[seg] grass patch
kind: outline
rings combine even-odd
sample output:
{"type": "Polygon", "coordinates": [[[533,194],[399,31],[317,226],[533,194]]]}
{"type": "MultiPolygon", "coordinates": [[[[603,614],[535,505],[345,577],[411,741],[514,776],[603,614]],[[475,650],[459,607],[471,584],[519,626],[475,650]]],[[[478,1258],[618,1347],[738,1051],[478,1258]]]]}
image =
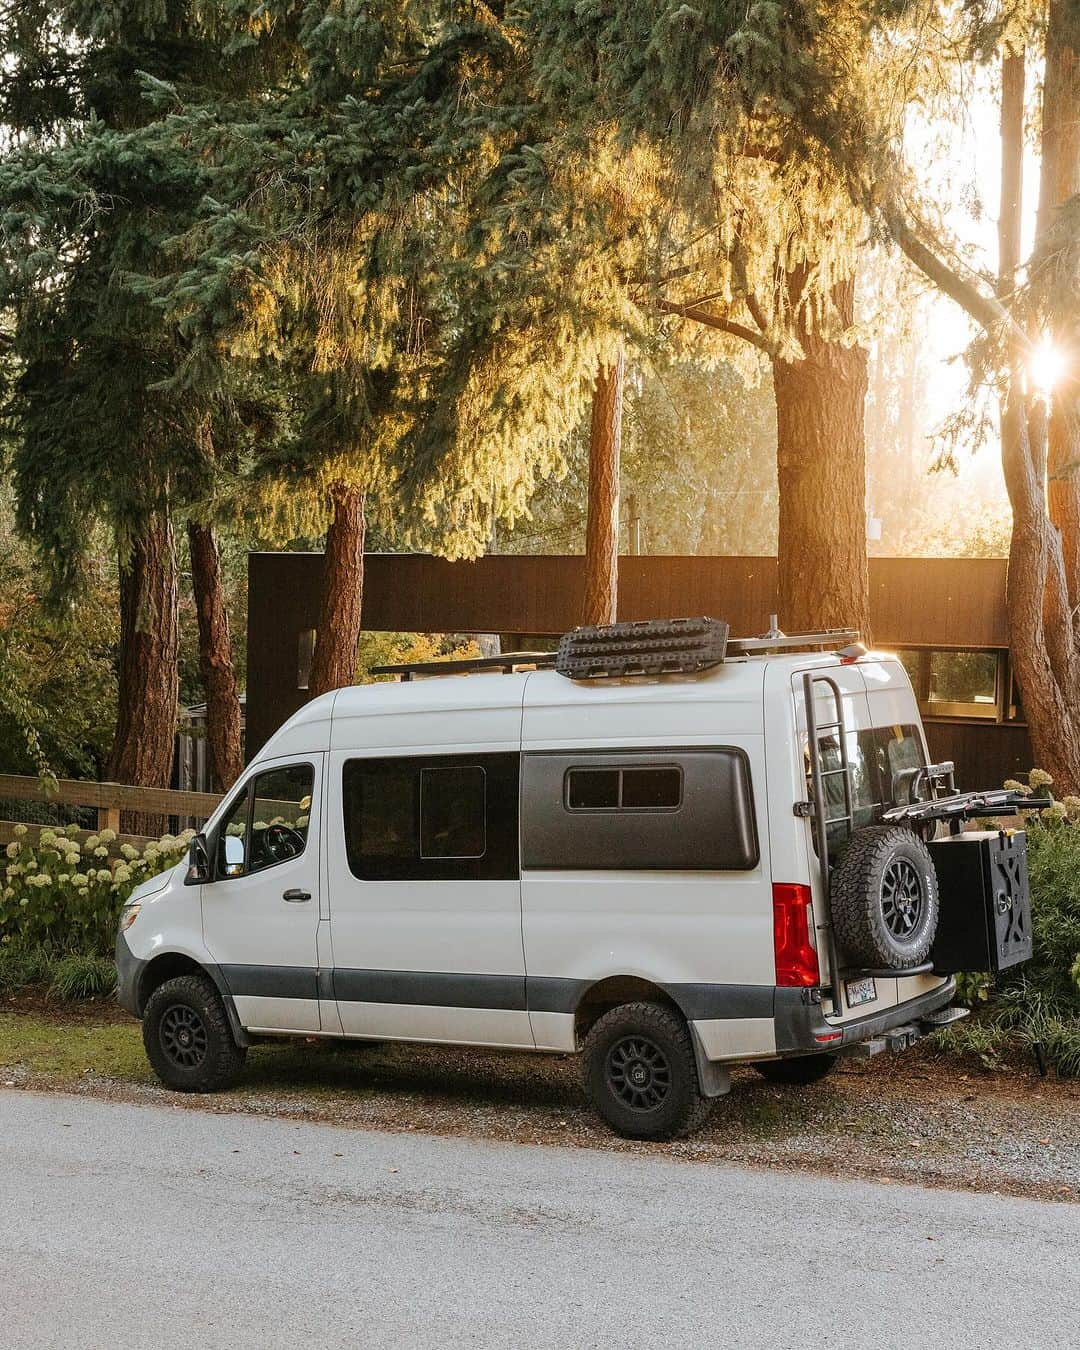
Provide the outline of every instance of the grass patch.
{"type": "Polygon", "coordinates": [[[78,1001],[111,994],[116,988],[117,979],[114,961],[99,957],[71,954],[59,958],[51,967],[50,992],[60,998],[71,1001],[78,1001]]]}
{"type": "Polygon", "coordinates": [[[71,1023],[63,1024],[26,1015],[0,1013],[0,1073],[21,1069],[35,1076],[44,1076],[67,1083],[78,1081],[90,1071],[96,1075],[143,1083],[153,1078],[142,1045],[139,1025],[134,1022],[100,1025],[71,1023]]]}

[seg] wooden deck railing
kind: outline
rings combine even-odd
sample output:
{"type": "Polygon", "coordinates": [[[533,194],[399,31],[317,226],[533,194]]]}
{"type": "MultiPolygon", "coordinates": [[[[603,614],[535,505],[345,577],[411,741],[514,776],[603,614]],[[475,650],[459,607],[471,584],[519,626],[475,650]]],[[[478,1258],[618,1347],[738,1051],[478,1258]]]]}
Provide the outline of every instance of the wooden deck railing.
{"type": "Polygon", "coordinates": [[[92,808],[97,812],[95,829],[80,829],[78,836],[81,840],[104,829],[111,829],[118,837],[109,849],[114,855],[125,842],[140,848],[157,836],[121,833],[121,812],[160,817],[175,823],[177,830],[202,824],[219,804],[220,797],[215,794],[146,788],[127,785],[63,779],[58,781],[56,791],[47,792],[39,778],[26,776],[0,775],[0,845],[15,839],[15,824],[24,823],[27,827],[27,837],[35,841],[42,830],[61,828],[56,824],[40,824],[3,818],[8,812],[7,804],[14,801],[38,803],[42,805],[92,808]]]}

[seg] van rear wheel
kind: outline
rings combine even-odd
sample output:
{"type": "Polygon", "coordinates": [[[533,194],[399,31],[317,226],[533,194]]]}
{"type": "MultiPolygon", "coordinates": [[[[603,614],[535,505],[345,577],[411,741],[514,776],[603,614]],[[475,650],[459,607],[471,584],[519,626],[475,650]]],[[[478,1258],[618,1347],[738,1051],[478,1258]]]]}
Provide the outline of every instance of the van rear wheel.
{"type": "Polygon", "coordinates": [[[613,1131],[627,1138],[665,1140],[687,1135],[705,1122],[713,1103],[701,1093],[689,1030],[681,1015],[660,1005],[644,1002],[621,1005],[602,1015],[588,1033],[584,1047],[584,1086],[589,1099],[613,1131]]]}
{"type": "Polygon", "coordinates": [[[234,1039],[223,1003],[214,984],[207,976],[191,974],[174,978],[165,982],[154,991],[147,1003],[142,1022],[144,1046],[151,1065],[162,1083],[173,1090],[199,1093],[223,1090],[236,1080],[244,1064],[246,1052],[234,1039]]]}
{"type": "Polygon", "coordinates": [[[783,1059],[757,1062],[752,1066],[768,1082],[780,1085],[795,1086],[806,1086],[820,1081],[832,1071],[839,1059],[838,1054],[818,1053],[783,1059]]]}

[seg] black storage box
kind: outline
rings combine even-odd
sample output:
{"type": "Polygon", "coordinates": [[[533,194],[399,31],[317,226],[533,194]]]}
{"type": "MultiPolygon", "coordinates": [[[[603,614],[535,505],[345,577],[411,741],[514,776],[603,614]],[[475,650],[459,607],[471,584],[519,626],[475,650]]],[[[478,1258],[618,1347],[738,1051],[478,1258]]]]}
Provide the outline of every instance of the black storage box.
{"type": "Polygon", "coordinates": [[[971,832],[932,842],[928,845],[936,867],[940,893],[940,919],[931,955],[936,974],[951,974],[963,971],[1001,971],[1029,959],[1032,953],[1032,923],[1025,833],[971,832]]]}

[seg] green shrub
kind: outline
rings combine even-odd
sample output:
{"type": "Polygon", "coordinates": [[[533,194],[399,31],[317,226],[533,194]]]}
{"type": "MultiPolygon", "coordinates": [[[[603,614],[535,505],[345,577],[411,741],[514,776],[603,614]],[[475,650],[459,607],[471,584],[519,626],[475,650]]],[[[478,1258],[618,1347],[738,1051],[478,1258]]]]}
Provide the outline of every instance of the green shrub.
{"type": "Polygon", "coordinates": [[[40,948],[26,948],[16,945],[0,946],[0,995],[8,995],[16,992],[27,985],[44,982],[50,976],[51,962],[47,952],[40,948]]]}
{"type": "MultiPolygon", "coordinates": [[[[1033,918],[1033,954],[1030,961],[985,982],[978,974],[959,977],[964,1000],[977,1009],[982,989],[989,995],[985,1009],[952,1037],[955,1048],[986,1056],[1012,1048],[1031,1049],[1040,1046],[1048,1061],[1063,1075],[1080,1076],[1080,822],[1080,800],[1068,797],[1057,809],[1026,821],[1033,918]]],[[[1034,770],[1031,785],[1043,792],[1049,787],[1044,775],[1034,770]]]]}
{"type": "Polygon", "coordinates": [[[36,948],[104,957],[112,953],[119,911],[133,889],[144,880],[175,865],[185,853],[192,832],[147,844],[141,851],[125,843],[119,860],[109,860],[109,847],[117,837],[107,829],[79,844],[77,827],[42,831],[36,844],[30,844],[25,827],[16,826],[17,839],[8,845],[0,901],[0,947],[36,948]]]}
{"type": "Polygon", "coordinates": [[[104,957],[70,954],[62,957],[52,965],[50,992],[62,999],[75,1001],[111,994],[116,986],[116,971],[112,961],[104,957]]]}

